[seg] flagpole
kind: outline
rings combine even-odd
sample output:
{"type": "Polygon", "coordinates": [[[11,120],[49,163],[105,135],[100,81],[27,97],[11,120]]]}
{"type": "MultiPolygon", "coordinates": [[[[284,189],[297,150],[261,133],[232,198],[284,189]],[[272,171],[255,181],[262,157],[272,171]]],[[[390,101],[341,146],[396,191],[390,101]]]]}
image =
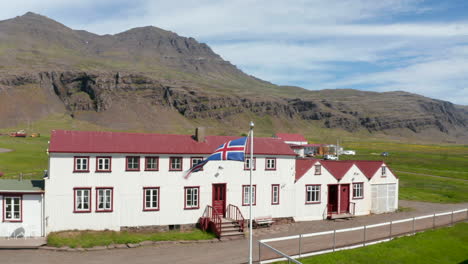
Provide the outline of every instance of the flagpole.
{"type": "Polygon", "coordinates": [[[253,240],[252,219],[252,206],[253,198],[252,181],[253,161],[253,132],[254,124],[252,120],[250,123],[250,179],[249,196],[250,194],[249,201],[249,264],[252,264],[252,244],[253,240]]]}

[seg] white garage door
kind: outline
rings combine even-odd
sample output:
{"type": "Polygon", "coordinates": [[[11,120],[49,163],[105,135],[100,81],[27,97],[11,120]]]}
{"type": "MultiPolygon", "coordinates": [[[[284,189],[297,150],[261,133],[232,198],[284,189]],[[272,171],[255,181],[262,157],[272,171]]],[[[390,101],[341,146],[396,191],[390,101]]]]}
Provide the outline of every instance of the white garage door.
{"type": "Polygon", "coordinates": [[[396,192],[396,184],[374,184],[371,188],[372,204],[371,213],[378,213],[391,212],[395,210],[396,192]]]}

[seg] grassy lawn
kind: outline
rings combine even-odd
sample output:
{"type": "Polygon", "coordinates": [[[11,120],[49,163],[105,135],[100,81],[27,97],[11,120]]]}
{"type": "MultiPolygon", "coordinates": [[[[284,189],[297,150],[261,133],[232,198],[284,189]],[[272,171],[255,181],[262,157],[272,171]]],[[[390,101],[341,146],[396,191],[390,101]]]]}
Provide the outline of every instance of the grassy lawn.
{"type": "Polygon", "coordinates": [[[6,136],[0,136],[0,148],[12,149],[12,152],[0,153],[0,171],[6,174],[1,178],[7,178],[18,177],[19,173],[24,173],[26,178],[34,177],[32,178],[41,178],[43,175],[43,171],[46,170],[48,165],[46,149],[48,148],[48,143],[49,137],[45,137],[33,138],[29,137],[25,138],[17,138],[6,136]]]}
{"type": "Polygon", "coordinates": [[[144,241],[166,241],[189,240],[208,240],[216,237],[214,234],[201,231],[197,229],[190,232],[179,232],[175,231],[151,233],[152,232],[129,232],[125,231],[121,232],[111,231],[68,231],[52,233],[48,235],[47,240],[48,245],[57,247],[66,246],[73,248],[79,247],[88,248],[95,246],[104,246],[112,244],[138,243],[144,241]]]}
{"type": "Polygon", "coordinates": [[[468,258],[468,223],[460,223],[452,227],[427,231],[423,233],[419,233],[414,236],[398,238],[388,242],[361,248],[320,255],[302,259],[300,261],[305,264],[312,264],[316,263],[325,264],[330,263],[345,264],[382,263],[380,264],[393,263],[410,264],[425,263],[443,264],[464,263],[468,258]]]}
{"type": "Polygon", "coordinates": [[[399,198],[407,200],[415,200],[440,203],[449,203],[468,202],[468,181],[448,178],[439,178],[408,174],[404,173],[398,173],[400,180],[399,198]]]}
{"type": "Polygon", "coordinates": [[[442,145],[427,145],[381,142],[352,142],[343,144],[348,149],[352,149],[357,151],[357,156],[340,156],[341,159],[381,160],[385,160],[393,171],[399,171],[419,173],[453,178],[468,179],[468,145],[452,145],[448,146],[442,145]],[[385,151],[389,152],[391,156],[385,157],[380,156],[380,153],[385,151]]]}

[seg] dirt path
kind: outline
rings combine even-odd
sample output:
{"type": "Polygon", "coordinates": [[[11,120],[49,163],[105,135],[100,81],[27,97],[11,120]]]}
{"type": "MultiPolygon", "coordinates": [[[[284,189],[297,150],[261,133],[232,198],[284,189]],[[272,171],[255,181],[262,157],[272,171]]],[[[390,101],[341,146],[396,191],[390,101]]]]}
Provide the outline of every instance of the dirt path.
{"type": "Polygon", "coordinates": [[[395,170],[395,172],[404,173],[415,175],[425,176],[439,178],[448,179],[452,179],[464,181],[468,181],[467,179],[456,178],[452,177],[440,176],[428,174],[418,173],[410,172],[395,170]]]}
{"type": "MultiPolygon", "coordinates": [[[[9,264],[33,263],[38,264],[46,263],[55,264],[68,263],[72,264],[91,263],[133,264],[160,263],[246,263],[248,256],[248,239],[214,243],[194,244],[170,244],[154,246],[149,246],[131,249],[119,249],[99,251],[79,252],[59,252],[40,250],[0,250],[1,264],[9,264]]],[[[364,216],[345,221],[313,221],[282,225],[275,225],[271,227],[254,230],[254,260],[258,260],[258,240],[260,239],[315,232],[359,226],[369,224],[373,224],[439,212],[468,208],[468,203],[460,204],[438,204],[408,201],[400,201],[400,206],[413,208],[410,211],[364,216]]],[[[310,240],[304,242],[304,246],[312,249],[327,246],[327,242],[310,240]]],[[[293,252],[298,247],[297,240],[290,240],[290,242],[279,245],[287,252],[293,252]]],[[[341,238],[342,242],[348,242],[359,238],[359,234],[350,234],[341,238]]],[[[432,225],[431,220],[423,225],[432,225]]],[[[263,249],[262,255],[268,253],[263,249]]],[[[386,232],[384,229],[378,232],[386,232]]]]}

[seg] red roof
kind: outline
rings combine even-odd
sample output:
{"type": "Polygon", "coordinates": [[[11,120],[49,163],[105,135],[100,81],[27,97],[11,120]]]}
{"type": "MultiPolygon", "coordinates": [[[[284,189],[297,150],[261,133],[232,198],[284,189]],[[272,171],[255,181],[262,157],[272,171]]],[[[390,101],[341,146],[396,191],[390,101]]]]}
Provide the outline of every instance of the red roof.
{"type": "Polygon", "coordinates": [[[316,159],[296,159],[296,172],[295,179],[296,181],[300,179],[317,161],[316,159]]]}
{"type": "Polygon", "coordinates": [[[354,161],[336,161],[324,160],[319,162],[338,180],[341,180],[349,169],[351,168],[354,163],[354,161]]]}
{"type": "Polygon", "coordinates": [[[276,133],[275,137],[282,139],[284,141],[294,141],[307,142],[307,141],[304,136],[300,134],[296,134],[280,133],[276,133]]]}
{"type": "MultiPolygon", "coordinates": [[[[61,130],[53,130],[51,136],[49,148],[49,152],[74,153],[129,153],[152,154],[210,154],[220,145],[228,141],[240,137],[224,136],[205,136],[205,142],[198,142],[190,135],[155,134],[133,133],[106,132],[69,131],[61,130]]],[[[282,140],[273,138],[254,138],[254,153],[264,155],[278,155],[297,156],[282,140]]]]}
{"type": "MultiPolygon", "coordinates": [[[[363,173],[370,180],[375,174],[382,166],[384,164],[383,161],[351,161],[353,160],[345,161],[337,161],[323,160],[319,160],[320,164],[322,164],[337,180],[341,180],[354,163],[363,173]]],[[[296,159],[296,181],[303,177],[308,170],[317,162],[317,159],[296,159]]]]}
{"type": "Polygon", "coordinates": [[[356,161],[355,163],[358,167],[364,174],[367,178],[371,179],[375,174],[382,166],[383,165],[383,161],[356,161]]]}

